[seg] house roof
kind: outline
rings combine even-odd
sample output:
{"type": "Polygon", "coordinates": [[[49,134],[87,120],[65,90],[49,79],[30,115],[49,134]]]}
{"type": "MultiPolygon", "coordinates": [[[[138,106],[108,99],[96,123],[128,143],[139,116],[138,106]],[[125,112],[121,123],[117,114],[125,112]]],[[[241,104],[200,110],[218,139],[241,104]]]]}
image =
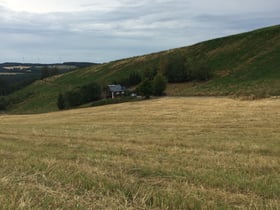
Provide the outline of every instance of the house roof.
{"type": "Polygon", "coordinates": [[[118,92],[123,91],[126,89],[120,85],[108,85],[110,91],[113,92],[118,92]]]}

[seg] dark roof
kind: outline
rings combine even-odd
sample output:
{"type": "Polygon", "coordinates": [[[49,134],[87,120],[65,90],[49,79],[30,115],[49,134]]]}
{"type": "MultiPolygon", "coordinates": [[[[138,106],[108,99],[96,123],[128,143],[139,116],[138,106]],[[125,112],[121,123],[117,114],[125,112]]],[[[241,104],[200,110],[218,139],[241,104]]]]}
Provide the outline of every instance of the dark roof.
{"type": "Polygon", "coordinates": [[[120,92],[125,90],[125,88],[120,85],[108,85],[109,90],[112,92],[120,92]]]}

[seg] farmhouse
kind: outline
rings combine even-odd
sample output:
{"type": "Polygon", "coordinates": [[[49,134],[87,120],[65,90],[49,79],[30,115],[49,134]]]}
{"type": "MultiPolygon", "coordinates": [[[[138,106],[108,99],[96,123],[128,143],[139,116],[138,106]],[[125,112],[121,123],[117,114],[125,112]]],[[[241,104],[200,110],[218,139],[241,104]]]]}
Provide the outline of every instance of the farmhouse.
{"type": "Polygon", "coordinates": [[[122,86],[119,84],[117,85],[108,85],[107,92],[107,97],[112,97],[112,99],[116,97],[123,96],[124,96],[126,92],[126,88],[122,86]]]}

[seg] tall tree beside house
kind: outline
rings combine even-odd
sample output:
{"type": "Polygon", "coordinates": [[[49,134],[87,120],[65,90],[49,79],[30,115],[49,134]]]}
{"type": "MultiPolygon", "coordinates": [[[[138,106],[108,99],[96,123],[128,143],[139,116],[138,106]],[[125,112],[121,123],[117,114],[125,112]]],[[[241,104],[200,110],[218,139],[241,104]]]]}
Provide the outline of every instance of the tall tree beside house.
{"type": "Polygon", "coordinates": [[[165,90],[167,85],[167,81],[165,77],[161,74],[157,74],[153,80],[153,94],[157,96],[159,96],[163,95],[163,94],[165,90]]]}
{"type": "Polygon", "coordinates": [[[153,93],[153,88],[152,81],[148,79],[145,79],[145,80],[141,82],[137,88],[138,95],[139,94],[143,96],[145,96],[146,100],[147,98],[148,100],[153,93]]]}

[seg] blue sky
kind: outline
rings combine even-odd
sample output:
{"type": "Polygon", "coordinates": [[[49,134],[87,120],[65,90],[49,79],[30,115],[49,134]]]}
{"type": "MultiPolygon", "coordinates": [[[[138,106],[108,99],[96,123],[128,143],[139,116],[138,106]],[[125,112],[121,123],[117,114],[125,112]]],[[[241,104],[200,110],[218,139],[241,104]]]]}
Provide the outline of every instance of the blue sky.
{"type": "Polygon", "coordinates": [[[201,41],[247,31],[263,27],[280,24],[280,0],[274,0],[194,0],[143,0],[138,2],[134,0],[108,0],[104,1],[90,0],[50,0],[46,1],[38,0],[0,0],[0,62],[38,62],[45,63],[69,61],[79,61],[106,62],[118,59],[190,45],[201,41]]]}

